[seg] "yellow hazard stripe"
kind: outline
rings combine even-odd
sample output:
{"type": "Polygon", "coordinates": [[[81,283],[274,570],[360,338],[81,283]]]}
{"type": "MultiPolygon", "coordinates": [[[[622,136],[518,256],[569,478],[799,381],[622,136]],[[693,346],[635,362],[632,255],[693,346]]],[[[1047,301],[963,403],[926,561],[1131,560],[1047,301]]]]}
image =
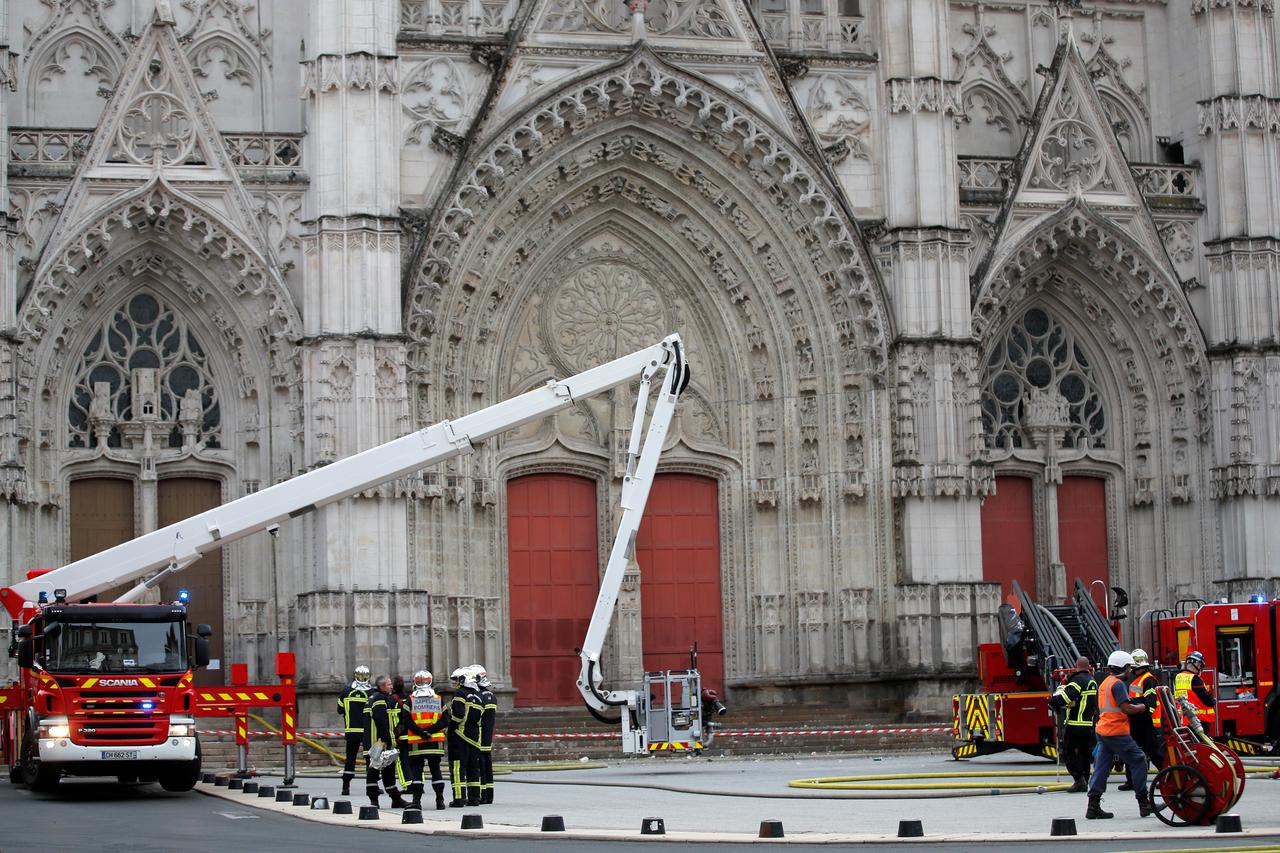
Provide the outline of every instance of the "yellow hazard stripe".
{"type": "Polygon", "coordinates": [[[150,679],[146,678],[140,678],[139,680],[141,684],[149,688],[154,688],[156,685],[154,681],[150,679]]]}
{"type": "Polygon", "coordinates": [[[95,676],[86,680],[82,686],[82,689],[86,689],[92,687],[98,680],[95,676]]]}

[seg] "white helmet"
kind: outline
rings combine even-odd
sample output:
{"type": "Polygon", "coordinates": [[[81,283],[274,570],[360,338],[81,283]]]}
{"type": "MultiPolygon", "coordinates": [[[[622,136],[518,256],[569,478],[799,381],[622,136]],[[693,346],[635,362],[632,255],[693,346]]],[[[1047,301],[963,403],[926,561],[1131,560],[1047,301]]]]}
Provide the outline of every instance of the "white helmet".
{"type": "Polygon", "coordinates": [[[1135,666],[1140,667],[1149,665],[1150,662],[1148,654],[1142,649],[1138,648],[1133,650],[1131,654],[1135,666]]]}
{"type": "Polygon", "coordinates": [[[413,680],[415,690],[422,688],[430,688],[433,683],[433,677],[430,671],[424,670],[420,670],[414,674],[413,680]]]}
{"type": "Polygon", "coordinates": [[[368,681],[370,674],[370,668],[366,665],[361,665],[355,666],[354,675],[357,680],[364,681],[368,681]]]}
{"type": "Polygon", "coordinates": [[[460,667],[452,671],[450,675],[450,679],[454,684],[455,686],[462,687],[468,676],[468,669],[460,667]]]}
{"type": "Polygon", "coordinates": [[[1123,669],[1124,667],[1134,665],[1134,657],[1128,652],[1122,650],[1118,650],[1111,653],[1107,662],[1108,666],[1115,669],[1123,669]]]}
{"type": "Polygon", "coordinates": [[[468,667],[478,687],[483,687],[487,688],[490,684],[486,669],[480,664],[474,664],[468,667]]]}

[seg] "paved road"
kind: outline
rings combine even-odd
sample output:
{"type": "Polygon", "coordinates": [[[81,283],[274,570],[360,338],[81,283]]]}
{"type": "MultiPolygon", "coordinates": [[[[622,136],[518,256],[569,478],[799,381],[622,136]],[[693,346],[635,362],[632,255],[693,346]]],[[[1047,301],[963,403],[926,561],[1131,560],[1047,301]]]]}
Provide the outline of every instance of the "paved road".
{"type": "MultiPolygon", "coordinates": [[[[154,786],[133,788],[89,781],[66,782],[56,794],[35,794],[0,781],[0,811],[7,829],[0,843],[2,853],[19,850],[68,851],[96,850],[147,853],[236,851],[240,853],[264,850],[350,851],[376,848],[381,851],[427,851],[457,849],[458,838],[438,838],[329,826],[277,815],[199,794],[169,794],[154,786]],[[33,831],[16,839],[13,830],[19,820],[33,831]]],[[[1169,850],[1169,841],[1125,844],[1091,842],[1040,844],[1017,842],[1016,850],[1079,853],[1124,850],[1169,850]]],[[[559,839],[536,845],[543,851],[570,850],[574,853],[635,851],[634,843],[571,842],[559,839]]],[[[1279,837],[1199,840],[1195,848],[1258,849],[1265,844],[1280,845],[1279,837]]],[[[467,851],[513,851],[530,848],[532,842],[478,839],[466,842],[467,851]]],[[[711,844],[696,846],[697,853],[739,853],[741,845],[711,844]]],[[[917,843],[901,848],[913,851],[942,851],[958,849],[953,845],[917,843]]],[[[866,846],[824,845],[823,850],[864,851],[866,846]]]]}

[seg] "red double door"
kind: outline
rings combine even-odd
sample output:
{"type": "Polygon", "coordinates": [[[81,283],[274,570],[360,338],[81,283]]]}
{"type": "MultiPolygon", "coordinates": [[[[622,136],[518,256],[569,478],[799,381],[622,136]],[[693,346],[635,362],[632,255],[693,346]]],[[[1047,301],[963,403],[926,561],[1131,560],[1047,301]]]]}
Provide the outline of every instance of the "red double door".
{"type": "MultiPolygon", "coordinates": [[[[580,661],[575,651],[584,638],[598,594],[600,566],[607,544],[599,536],[596,488],[593,480],[562,474],[538,474],[514,479],[507,486],[509,587],[513,679],[519,707],[549,707],[575,705],[581,701],[576,685],[580,661]]],[[[646,670],[686,668],[689,661],[689,648],[696,642],[705,686],[723,690],[723,654],[717,483],[706,477],[666,473],[655,478],[637,540],[637,558],[641,574],[642,637],[646,670]]]]}
{"type": "MultiPolygon", "coordinates": [[[[1041,488],[1038,482],[1026,477],[1002,476],[996,478],[997,492],[985,500],[981,511],[983,579],[1002,583],[1002,597],[1008,599],[1014,580],[1039,603],[1058,603],[1043,601],[1036,582],[1036,536],[1044,534],[1037,530],[1034,509],[1034,489],[1041,488]]],[[[1059,551],[1065,567],[1068,597],[1073,593],[1075,579],[1080,578],[1087,587],[1096,579],[1109,586],[1105,482],[1100,477],[1066,476],[1057,488],[1059,551]]],[[[1102,605],[1103,591],[1092,586],[1095,599],[1102,605]]]]}

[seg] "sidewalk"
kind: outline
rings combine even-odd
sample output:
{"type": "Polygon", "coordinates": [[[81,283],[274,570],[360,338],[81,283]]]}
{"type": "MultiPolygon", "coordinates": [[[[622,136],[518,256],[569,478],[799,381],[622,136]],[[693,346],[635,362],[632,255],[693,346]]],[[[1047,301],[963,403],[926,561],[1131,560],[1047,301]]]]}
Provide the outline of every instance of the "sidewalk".
{"type": "MultiPolygon", "coordinates": [[[[883,792],[815,791],[787,788],[790,779],[871,774],[1035,770],[1054,771],[1054,764],[1015,755],[956,762],[937,752],[905,755],[795,758],[699,758],[670,757],[611,761],[607,767],[515,773],[497,777],[495,805],[435,812],[428,792],[423,826],[404,826],[405,831],[458,832],[462,813],[482,815],[486,834],[517,836],[537,835],[544,815],[561,815],[570,836],[610,839],[638,836],[643,819],[663,818],[670,841],[754,841],[762,820],[781,820],[788,839],[819,842],[895,840],[899,820],[921,820],[927,840],[1027,841],[1048,836],[1053,817],[1074,817],[1079,835],[1102,840],[1169,838],[1187,841],[1214,834],[1213,827],[1173,828],[1153,818],[1139,819],[1133,796],[1110,789],[1103,806],[1117,814],[1113,820],[1087,821],[1083,818],[1086,802],[1084,794],[1028,793],[923,799],[885,796],[883,792]]],[[[1231,812],[1242,817],[1243,836],[1280,835],[1280,780],[1250,777],[1242,800],[1231,812]]],[[[352,817],[321,813],[202,783],[198,789],[250,806],[261,806],[327,822],[371,826],[352,817]]],[[[298,779],[296,791],[338,800],[341,782],[335,777],[298,779]]],[[[377,828],[401,828],[399,811],[383,809],[377,828]]],[[[363,779],[356,779],[350,800],[356,812],[364,802],[363,779]]],[[[1049,785],[1056,780],[1050,775],[1030,780],[1049,785]]]]}

